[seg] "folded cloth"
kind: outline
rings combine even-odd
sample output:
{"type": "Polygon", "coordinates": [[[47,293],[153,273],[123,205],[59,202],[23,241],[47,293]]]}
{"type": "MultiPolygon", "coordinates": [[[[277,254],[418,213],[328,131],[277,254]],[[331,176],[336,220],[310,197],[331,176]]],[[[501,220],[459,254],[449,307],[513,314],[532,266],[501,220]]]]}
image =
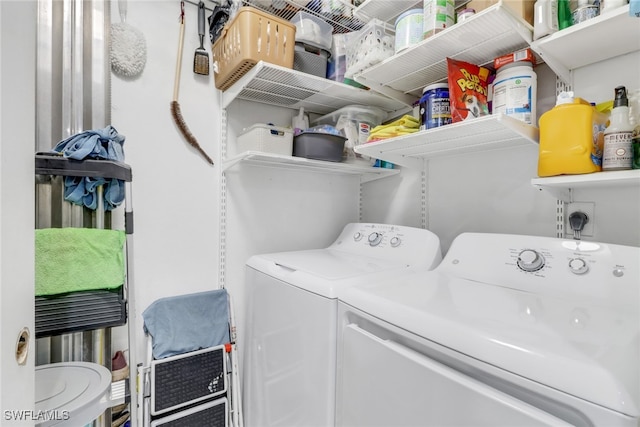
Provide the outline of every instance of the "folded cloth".
{"type": "Polygon", "coordinates": [[[391,127],[382,129],[375,132],[371,132],[366,142],[372,142],[383,139],[391,138],[414,133],[420,130],[416,128],[409,128],[402,126],[395,126],[391,127]]]}
{"type": "Polygon", "coordinates": [[[35,235],[35,296],[54,295],[82,291],[105,289],[114,289],[123,285],[125,280],[124,251],[125,231],[82,228],[50,228],[48,229],[37,229],[35,235]]]}
{"type": "Polygon", "coordinates": [[[370,130],[372,131],[379,130],[385,128],[397,126],[405,126],[409,128],[419,128],[420,124],[419,120],[409,115],[405,115],[400,118],[392,122],[383,125],[379,125],[370,130]]]}
{"type": "MultiPolygon", "coordinates": [[[[85,131],[60,141],[52,151],[62,153],[64,157],[76,160],[82,160],[88,158],[93,159],[112,160],[120,162],[124,161],[123,145],[126,138],[119,134],[113,126],[108,126],[102,129],[85,131]]],[[[65,177],[64,199],[73,203],[84,206],[95,211],[98,205],[97,194],[97,187],[102,185],[104,190],[104,210],[111,210],[121,204],[124,199],[124,181],[115,179],[107,179],[99,177],[65,177]]]]}
{"type": "Polygon", "coordinates": [[[152,338],[152,352],[154,359],[160,359],[204,348],[212,347],[230,342],[228,297],[225,289],[216,290],[158,299],[146,308],[142,314],[144,322],[144,329],[152,338]]]}

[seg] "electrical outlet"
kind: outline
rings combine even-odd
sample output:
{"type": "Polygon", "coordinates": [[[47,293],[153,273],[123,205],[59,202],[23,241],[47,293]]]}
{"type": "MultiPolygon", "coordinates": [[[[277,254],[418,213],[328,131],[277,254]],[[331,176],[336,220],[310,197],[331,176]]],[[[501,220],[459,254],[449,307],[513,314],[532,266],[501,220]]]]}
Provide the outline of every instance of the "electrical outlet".
{"type": "Polygon", "coordinates": [[[595,207],[595,202],[572,202],[567,205],[565,219],[565,232],[568,237],[573,236],[573,231],[570,226],[568,218],[574,212],[582,212],[586,214],[588,218],[588,221],[581,232],[581,236],[593,237],[594,233],[595,215],[594,217],[595,207]]]}

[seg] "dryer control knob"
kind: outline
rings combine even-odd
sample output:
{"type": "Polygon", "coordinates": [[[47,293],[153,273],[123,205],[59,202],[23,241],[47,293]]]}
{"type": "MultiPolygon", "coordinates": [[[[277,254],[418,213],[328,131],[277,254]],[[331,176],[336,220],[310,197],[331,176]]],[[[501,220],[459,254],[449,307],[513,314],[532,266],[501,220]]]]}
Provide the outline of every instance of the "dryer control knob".
{"type": "Polygon", "coordinates": [[[545,264],[545,260],[543,256],[536,251],[529,249],[524,249],[518,256],[517,265],[523,270],[528,272],[532,272],[540,270],[545,264]]]}
{"type": "Polygon", "coordinates": [[[382,240],[382,234],[376,232],[372,232],[368,237],[368,241],[371,247],[372,246],[377,246],[382,240]]]}
{"type": "Polygon", "coordinates": [[[572,273],[581,275],[582,274],[586,273],[589,269],[589,268],[585,260],[581,258],[574,258],[569,261],[569,268],[572,273]]]}
{"type": "Polygon", "coordinates": [[[401,243],[401,239],[398,237],[394,237],[390,239],[390,243],[392,247],[398,247],[401,243]]]}
{"type": "Polygon", "coordinates": [[[363,236],[361,232],[356,232],[353,237],[354,241],[359,241],[361,240],[363,236]]]}

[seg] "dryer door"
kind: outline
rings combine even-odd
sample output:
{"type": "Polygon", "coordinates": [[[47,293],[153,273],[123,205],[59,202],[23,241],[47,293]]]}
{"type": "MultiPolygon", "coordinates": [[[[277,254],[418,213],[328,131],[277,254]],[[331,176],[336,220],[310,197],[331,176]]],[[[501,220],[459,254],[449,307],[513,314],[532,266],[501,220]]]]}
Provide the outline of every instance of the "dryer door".
{"type": "Polygon", "coordinates": [[[492,426],[571,426],[566,422],[465,375],[395,342],[382,339],[360,328],[354,324],[348,324],[344,330],[341,374],[338,379],[340,388],[338,402],[337,425],[342,426],[492,426]]]}

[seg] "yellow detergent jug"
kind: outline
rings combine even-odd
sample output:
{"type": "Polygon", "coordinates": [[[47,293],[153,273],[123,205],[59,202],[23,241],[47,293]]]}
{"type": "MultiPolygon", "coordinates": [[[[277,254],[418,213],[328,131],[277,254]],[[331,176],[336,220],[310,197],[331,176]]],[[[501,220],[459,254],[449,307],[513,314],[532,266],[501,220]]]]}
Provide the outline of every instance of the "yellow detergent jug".
{"type": "Polygon", "coordinates": [[[583,174],[597,172],[602,170],[602,157],[604,141],[604,132],[609,116],[600,112],[588,102],[578,97],[574,98],[573,92],[562,92],[558,97],[556,106],[542,115],[539,120],[539,145],[538,176],[544,177],[567,174],[583,174]]]}

